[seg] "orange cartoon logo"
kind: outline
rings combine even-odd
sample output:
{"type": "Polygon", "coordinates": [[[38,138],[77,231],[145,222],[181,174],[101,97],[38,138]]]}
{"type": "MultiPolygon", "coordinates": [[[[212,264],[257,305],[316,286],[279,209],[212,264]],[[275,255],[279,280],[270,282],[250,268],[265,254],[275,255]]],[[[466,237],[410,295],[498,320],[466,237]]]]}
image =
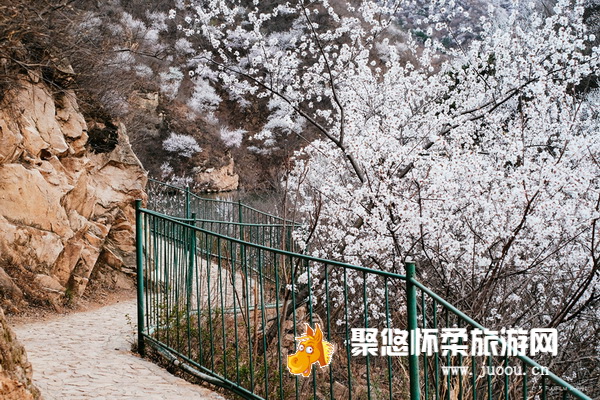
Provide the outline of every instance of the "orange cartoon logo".
{"type": "Polygon", "coordinates": [[[318,362],[321,369],[330,363],[334,350],[334,346],[323,339],[323,334],[319,324],[316,324],[316,329],[314,330],[306,323],[306,332],[304,336],[296,337],[295,340],[299,341],[299,345],[295,354],[288,356],[287,365],[290,372],[295,375],[302,375],[306,377],[310,376],[313,363],[318,362]]]}

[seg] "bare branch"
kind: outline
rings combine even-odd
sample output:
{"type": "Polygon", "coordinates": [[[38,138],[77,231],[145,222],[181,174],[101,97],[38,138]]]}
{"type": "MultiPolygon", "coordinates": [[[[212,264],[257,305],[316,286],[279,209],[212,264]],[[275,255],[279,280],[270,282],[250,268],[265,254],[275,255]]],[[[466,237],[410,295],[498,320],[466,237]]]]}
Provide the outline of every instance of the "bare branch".
{"type": "Polygon", "coordinates": [[[292,109],[308,121],[312,125],[315,127],[340,150],[351,165],[357,177],[361,183],[365,183],[365,176],[354,156],[348,152],[344,145],[322,125],[292,102],[289,98],[279,91],[262,82],[249,74],[237,69],[232,68],[207,57],[199,57],[199,59],[203,59],[212,63],[223,69],[234,73],[244,77],[274,95],[280,98],[290,105],[292,109]]]}

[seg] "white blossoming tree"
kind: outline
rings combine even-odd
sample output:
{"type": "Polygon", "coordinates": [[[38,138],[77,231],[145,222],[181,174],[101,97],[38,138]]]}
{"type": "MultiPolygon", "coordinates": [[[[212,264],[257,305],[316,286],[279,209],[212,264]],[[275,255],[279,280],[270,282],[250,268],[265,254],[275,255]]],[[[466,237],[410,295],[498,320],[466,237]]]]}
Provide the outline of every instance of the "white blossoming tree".
{"type": "Polygon", "coordinates": [[[163,141],[163,148],[167,151],[183,157],[188,158],[192,157],[193,155],[202,151],[195,138],[188,135],[178,134],[171,132],[169,137],[163,141]]]}
{"type": "MultiPolygon", "coordinates": [[[[559,327],[566,341],[599,353],[592,343],[598,343],[600,287],[600,176],[599,99],[593,75],[598,69],[600,53],[583,20],[586,2],[559,0],[550,15],[542,16],[526,4],[482,17],[475,31],[456,22],[466,13],[453,1],[431,1],[428,17],[422,21],[424,42],[397,34],[396,14],[405,3],[357,1],[342,9],[338,1],[303,1],[269,6],[255,2],[207,0],[204,5],[171,13],[172,18],[181,18],[185,33],[204,36],[212,45],[212,53],[199,61],[219,71],[222,86],[241,99],[270,97],[271,117],[260,137],[269,141],[274,131],[298,135],[309,129],[321,135],[298,153],[290,187],[299,187],[302,210],[314,217],[315,233],[310,248],[317,255],[402,274],[406,258],[418,260],[420,280],[442,293],[461,308],[490,326],[559,327]],[[451,47],[437,38],[457,38],[451,47]]],[[[586,371],[581,380],[598,374],[597,367],[586,371]]]]}

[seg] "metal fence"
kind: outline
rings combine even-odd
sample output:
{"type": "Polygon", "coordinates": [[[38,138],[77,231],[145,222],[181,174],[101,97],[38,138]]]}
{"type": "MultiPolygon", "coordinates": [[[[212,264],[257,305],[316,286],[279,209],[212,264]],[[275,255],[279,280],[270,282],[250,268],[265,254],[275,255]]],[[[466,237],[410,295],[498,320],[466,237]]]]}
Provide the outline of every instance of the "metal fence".
{"type": "Polygon", "coordinates": [[[223,218],[198,220],[198,214],[215,218],[217,212],[196,208],[198,204],[213,204],[201,201],[191,206],[184,193],[180,216],[172,217],[137,205],[138,321],[138,340],[140,354],[149,345],[188,371],[246,398],[261,399],[445,399],[591,399],[526,356],[481,356],[442,354],[411,354],[417,343],[409,339],[406,356],[396,356],[404,351],[400,342],[389,341],[387,354],[372,352],[366,343],[362,356],[355,353],[356,336],[364,328],[390,333],[397,329],[410,332],[429,329],[464,328],[469,332],[483,328],[417,280],[414,263],[408,263],[406,276],[309,256],[296,252],[290,238],[294,223],[260,212],[247,217],[238,203],[215,205],[238,211],[219,214],[223,218]],[[321,325],[326,340],[336,346],[331,361],[324,369],[312,363],[309,377],[291,375],[286,358],[299,349],[295,338],[305,334],[305,323],[321,325]],[[482,366],[491,373],[497,367],[519,373],[507,374],[481,374],[482,366]]]}
{"type": "Polygon", "coordinates": [[[191,214],[195,213],[198,220],[209,222],[220,222],[224,224],[230,224],[239,223],[247,225],[257,224],[268,225],[296,225],[293,221],[264,212],[240,202],[206,198],[193,193],[189,187],[182,188],[150,178],[146,189],[149,194],[148,205],[149,209],[162,212],[167,215],[178,217],[191,218],[191,214]]]}

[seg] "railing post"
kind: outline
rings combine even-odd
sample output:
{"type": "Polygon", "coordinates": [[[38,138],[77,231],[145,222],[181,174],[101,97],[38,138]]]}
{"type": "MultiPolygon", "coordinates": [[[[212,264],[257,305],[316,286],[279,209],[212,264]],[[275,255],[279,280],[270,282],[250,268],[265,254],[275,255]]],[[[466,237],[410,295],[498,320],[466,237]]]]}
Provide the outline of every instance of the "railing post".
{"type": "Polygon", "coordinates": [[[138,353],[144,357],[145,351],[145,347],[143,331],[144,331],[144,319],[145,315],[144,298],[143,249],[143,231],[142,214],[141,210],[142,206],[142,200],[135,200],[136,216],[136,254],[137,276],[137,323],[138,345],[138,353]]]}
{"type": "Polygon", "coordinates": [[[244,234],[242,225],[243,221],[243,211],[242,204],[240,200],[238,200],[238,209],[239,235],[239,239],[243,241],[244,239],[244,234]]]}
{"type": "Polygon", "coordinates": [[[185,192],[185,218],[188,219],[190,218],[190,192],[189,185],[186,185],[185,192]]]}
{"type": "MultiPolygon", "coordinates": [[[[191,296],[193,287],[193,278],[195,270],[196,243],[196,230],[190,229],[191,233],[190,237],[189,250],[189,261],[187,287],[187,304],[189,305],[191,302],[191,296]]],[[[191,213],[191,221],[189,221],[189,224],[195,226],[196,218],[196,213],[191,213]]]]}
{"type": "Polygon", "coordinates": [[[412,281],[415,277],[416,273],[415,263],[411,261],[406,261],[406,275],[407,279],[406,284],[407,306],[407,324],[409,332],[409,369],[410,391],[410,400],[420,400],[419,367],[419,356],[418,351],[416,331],[418,327],[417,323],[418,319],[417,312],[417,301],[416,288],[412,281]]]}
{"type": "Polygon", "coordinates": [[[292,247],[292,232],[293,228],[288,226],[284,224],[285,234],[286,237],[283,249],[286,250],[291,251],[295,250],[292,247]]]}
{"type": "MultiPolygon", "coordinates": [[[[240,241],[244,241],[244,232],[242,222],[243,224],[243,213],[242,204],[240,200],[238,200],[238,222],[239,222],[238,226],[239,232],[238,232],[240,241]]],[[[240,247],[240,265],[244,272],[245,271],[246,261],[246,249],[245,245],[241,244],[240,247]]]]}

